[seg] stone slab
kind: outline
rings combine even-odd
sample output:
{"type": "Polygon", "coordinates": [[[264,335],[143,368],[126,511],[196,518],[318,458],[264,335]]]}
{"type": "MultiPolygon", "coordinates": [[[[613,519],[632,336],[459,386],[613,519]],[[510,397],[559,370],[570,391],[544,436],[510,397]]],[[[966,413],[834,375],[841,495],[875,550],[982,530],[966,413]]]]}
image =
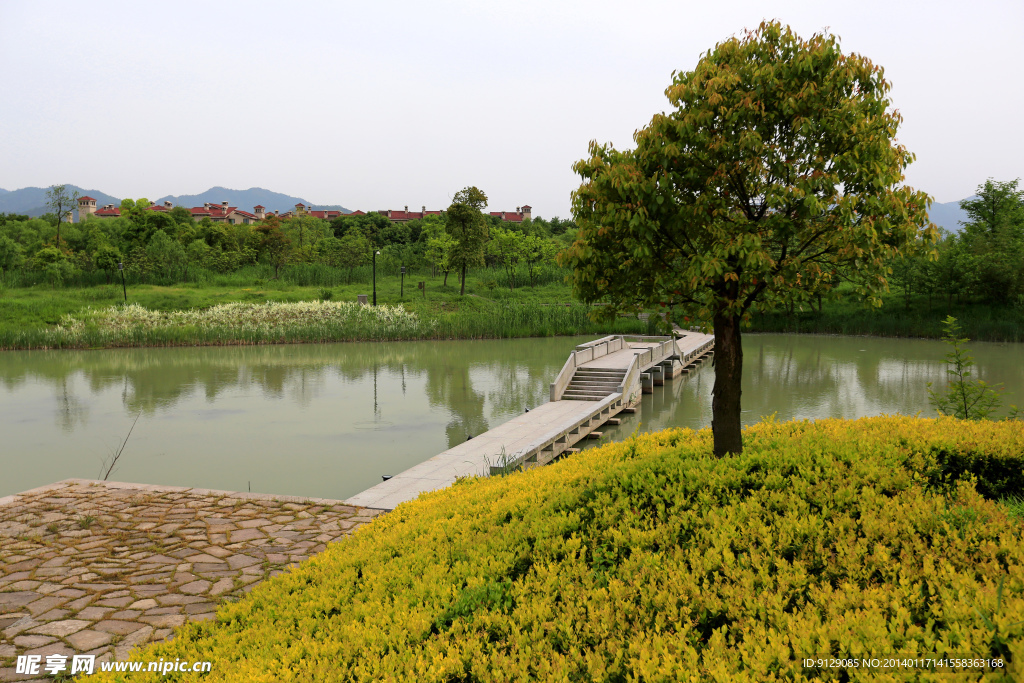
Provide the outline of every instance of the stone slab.
{"type": "Polygon", "coordinates": [[[132,646],[173,636],[174,629],[185,622],[213,619],[218,603],[243,597],[249,589],[293,564],[323,550],[327,543],[344,539],[352,530],[371,521],[380,511],[353,507],[342,501],[71,479],[0,499],[0,646],[0,672],[12,670],[17,654],[61,651],[97,654],[122,660],[132,646]],[[76,521],[89,511],[101,522],[78,530],[76,521]],[[6,535],[17,523],[38,532],[33,536],[6,535]],[[223,528],[228,533],[212,534],[212,528],[223,528]],[[267,531],[281,536],[270,542],[267,531]]]}

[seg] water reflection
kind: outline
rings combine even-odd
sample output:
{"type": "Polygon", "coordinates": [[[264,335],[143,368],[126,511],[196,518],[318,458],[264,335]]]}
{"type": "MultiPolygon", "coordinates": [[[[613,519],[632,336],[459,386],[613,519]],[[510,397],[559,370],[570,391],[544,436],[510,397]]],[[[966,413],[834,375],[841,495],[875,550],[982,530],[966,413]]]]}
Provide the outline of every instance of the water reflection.
{"type": "MultiPolygon", "coordinates": [[[[948,347],[939,341],[846,337],[763,335],[745,335],[742,394],[743,424],[752,424],[773,413],[780,420],[836,417],[851,418],[880,414],[936,415],[928,401],[927,386],[931,381],[938,390],[948,382],[944,360],[948,347]]],[[[616,440],[636,429],[644,431],[675,427],[703,428],[710,425],[714,368],[709,363],[686,379],[671,380],[643,398],[640,412],[623,418],[621,426],[605,431],[616,440]]],[[[977,363],[972,376],[993,384],[1004,383],[1005,390],[1003,415],[1010,404],[1024,405],[1024,344],[970,343],[970,351],[977,363]]]]}
{"type": "MultiPolygon", "coordinates": [[[[69,477],[95,478],[99,463],[124,436],[136,415],[142,415],[113,480],[244,490],[251,481],[253,491],[342,498],[499,424],[547,400],[550,384],[579,338],[548,339],[43,352],[0,353],[0,496],[69,477]]],[[[944,344],[932,341],[747,334],[744,340],[743,420],[748,424],[773,413],[781,420],[794,418],[851,417],[887,413],[930,414],[926,382],[945,383],[944,344]]],[[[708,364],[688,377],[670,381],[643,398],[642,410],[608,432],[618,439],[636,429],[658,429],[671,426],[703,427],[709,425],[714,368],[708,364]]],[[[1007,403],[1024,404],[1024,370],[1022,345],[971,344],[978,378],[1008,386],[1007,403]]]]}
{"type": "Polygon", "coordinates": [[[579,338],[489,342],[343,344],[248,347],[52,352],[14,352],[0,355],[0,421],[10,449],[1,456],[0,496],[69,476],[95,478],[96,463],[124,433],[130,417],[143,415],[116,479],[238,490],[254,480],[254,491],[345,497],[379,480],[380,474],[395,473],[478,434],[547,399],[548,385],[579,338]],[[280,462],[306,460],[306,469],[291,471],[280,462]],[[49,433],[39,418],[55,420],[60,433],[49,433]],[[14,453],[32,453],[31,458],[17,458],[14,453]]]}

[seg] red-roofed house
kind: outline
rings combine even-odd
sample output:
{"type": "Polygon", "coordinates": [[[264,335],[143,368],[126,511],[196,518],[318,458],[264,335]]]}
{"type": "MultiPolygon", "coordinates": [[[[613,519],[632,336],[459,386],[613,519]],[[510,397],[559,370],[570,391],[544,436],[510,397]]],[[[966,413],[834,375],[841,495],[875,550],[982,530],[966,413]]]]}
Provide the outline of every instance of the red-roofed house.
{"type": "MultiPolygon", "coordinates": [[[[423,206],[421,212],[410,212],[408,206],[405,206],[403,211],[393,210],[382,210],[377,212],[389,218],[392,222],[403,222],[425,218],[430,215],[440,215],[443,211],[427,211],[425,206],[423,206]]],[[[531,218],[531,208],[528,204],[521,207],[517,207],[515,212],[490,212],[490,216],[496,216],[507,222],[520,222],[531,218]]]]}
{"type": "Polygon", "coordinates": [[[340,216],[349,215],[337,210],[315,210],[311,208],[307,208],[304,204],[300,203],[295,205],[295,210],[280,214],[281,219],[285,219],[300,216],[310,216],[324,220],[331,220],[340,216]]]}

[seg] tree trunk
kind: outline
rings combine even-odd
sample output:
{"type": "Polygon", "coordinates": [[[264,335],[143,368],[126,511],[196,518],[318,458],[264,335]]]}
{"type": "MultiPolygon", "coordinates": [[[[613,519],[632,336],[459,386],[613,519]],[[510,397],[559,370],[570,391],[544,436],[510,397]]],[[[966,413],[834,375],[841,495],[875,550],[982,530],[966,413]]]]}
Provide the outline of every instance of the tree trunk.
{"type": "Polygon", "coordinates": [[[450,270],[446,270],[445,269],[444,274],[443,286],[446,286],[447,282],[447,278],[449,274],[450,270]]]}
{"type": "Polygon", "coordinates": [[[742,353],[740,327],[740,316],[716,314],[713,320],[715,341],[714,359],[715,377],[712,406],[713,410],[712,425],[714,444],[714,454],[719,458],[731,453],[738,454],[742,452],[742,440],[740,414],[741,406],[742,353]]]}
{"type": "Polygon", "coordinates": [[[465,292],[466,273],[467,267],[465,262],[462,267],[461,278],[461,287],[460,296],[464,296],[465,292]]]}

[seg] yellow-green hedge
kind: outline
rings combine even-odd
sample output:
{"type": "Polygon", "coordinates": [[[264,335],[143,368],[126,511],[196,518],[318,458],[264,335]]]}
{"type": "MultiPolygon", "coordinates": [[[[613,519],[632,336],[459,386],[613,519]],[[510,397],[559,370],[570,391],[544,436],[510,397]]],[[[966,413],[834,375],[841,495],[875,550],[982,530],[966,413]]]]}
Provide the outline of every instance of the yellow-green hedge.
{"type": "MultiPolygon", "coordinates": [[[[709,431],[671,430],[581,453],[562,463],[506,477],[468,481],[404,505],[294,570],[259,587],[243,602],[222,607],[215,622],[185,626],[172,642],[155,646],[135,658],[211,660],[214,672],[196,679],[244,681],[540,681],[1015,680],[1024,662],[1024,524],[981,496],[964,470],[944,477],[942,457],[967,453],[977,468],[997,462],[1011,470],[1024,454],[1024,424],[886,417],[850,421],[763,423],[746,430],[742,456],[714,459],[709,431]],[[944,668],[804,668],[802,660],[936,657],[1002,657],[1010,669],[953,673],[944,668]]],[[[134,675],[130,680],[192,680],[173,675],[134,675]]]]}

